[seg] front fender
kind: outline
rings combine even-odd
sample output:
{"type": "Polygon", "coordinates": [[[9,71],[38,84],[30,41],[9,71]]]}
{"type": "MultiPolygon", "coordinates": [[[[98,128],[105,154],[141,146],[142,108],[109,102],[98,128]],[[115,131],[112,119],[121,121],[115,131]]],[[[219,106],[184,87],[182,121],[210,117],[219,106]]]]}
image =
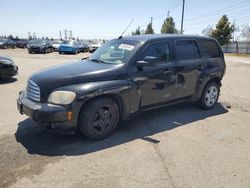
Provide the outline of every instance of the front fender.
{"type": "Polygon", "coordinates": [[[109,81],[92,82],[90,83],[76,84],[59,88],[55,89],[58,90],[65,90],[72,91],[76,92],[77,96],[75,102],[76,103],[80,104],[80,106],[82,106],[88,101],[96,97],[103,96],[111,96],[118,100],[122,115],[122,119],[127,119],[127,118],[131,113],[136,112],[134,108],[135,104],[131,104],[135,102],[134,98],[133,97],[138,98],[138,96],[132,96],[131,95],[131,93],[134,95],[138,95],[134,92],[135,88],[135,84],[134,86],[133,83],[126,80],[111,80],[109,81]],[[134,99],[131,101],[131,97],[134,99]]]}

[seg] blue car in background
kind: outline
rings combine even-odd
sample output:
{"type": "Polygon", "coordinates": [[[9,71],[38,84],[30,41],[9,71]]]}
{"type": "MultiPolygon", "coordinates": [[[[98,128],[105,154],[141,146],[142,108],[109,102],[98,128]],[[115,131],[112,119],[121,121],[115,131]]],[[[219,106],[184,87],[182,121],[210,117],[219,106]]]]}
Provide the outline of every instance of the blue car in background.
{"type": "Polygon", "coordinates": [[[75,54],[80,53],[80,49],[78,41],[68,40],[64,41],[63,40],[62,45],[61,43],[58,50],[59,52],[59,54],[66,53],[71,53],[75,54]]]}

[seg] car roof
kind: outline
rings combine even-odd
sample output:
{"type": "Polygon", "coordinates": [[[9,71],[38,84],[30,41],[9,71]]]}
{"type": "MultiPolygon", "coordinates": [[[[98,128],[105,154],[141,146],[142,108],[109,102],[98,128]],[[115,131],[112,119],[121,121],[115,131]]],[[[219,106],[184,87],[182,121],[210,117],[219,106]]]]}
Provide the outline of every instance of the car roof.
{"type": "Polygon", "coordinates": [[[195,39],[209,39],[211,40],[212,38],[202,36],[190,35],[173,34],[144,34],[142,35],[135,35],[122,37],[122,39],[128,40],[132,40],[137,41],[143,43],[148,41],[164,39],[195,39]]]}

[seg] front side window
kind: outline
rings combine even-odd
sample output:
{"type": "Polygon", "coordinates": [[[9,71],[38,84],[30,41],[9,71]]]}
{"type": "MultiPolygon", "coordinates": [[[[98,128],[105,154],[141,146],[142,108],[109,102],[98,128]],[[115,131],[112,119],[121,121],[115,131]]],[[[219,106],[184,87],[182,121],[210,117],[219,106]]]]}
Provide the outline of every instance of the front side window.
{"type": "Polygon", "coordinates": [[[126,63],[128,59],[128,58],[132,53],[137,45],[139,45],[139,42],[131,40],[127,40],[115,39],[117,40],[112,40],[104,44],[93,53],[89,59],[92,60],[98,60],[104,63],[113,64],[119,64],[126,63]]]}
{"type": "Polygon", "coordinates": [[[170,48],[168,43],[166,43],[160,42],[162,43],[157,43],[151,44],[145,48],[145,50],[143,52],[143,59],[144,59],[148,56],[154,57],[156,58],[158,63],[163,62],[169,62],[170,60],[170,48]]]}
{"type": "Polygon", "coordinates": [[[199,59],[200,57],[199,50],[196,42],[192,40],[180,40],[176,41],[176,51],[178,60],[182,60],[199,59]]]}

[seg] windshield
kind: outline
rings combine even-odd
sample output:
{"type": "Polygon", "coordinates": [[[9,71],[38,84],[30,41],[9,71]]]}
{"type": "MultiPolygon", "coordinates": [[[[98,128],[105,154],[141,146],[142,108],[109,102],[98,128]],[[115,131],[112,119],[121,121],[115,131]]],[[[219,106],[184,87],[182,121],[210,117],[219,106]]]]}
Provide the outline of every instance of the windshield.
{"type": "Polygon", "coordinates": [[[46,41],[42,40],[32,40],[28,43],[31,44],[46,44],[46,41]]]}
{"type": "Polygon", "coordinates": [[[140,43],[135,41],[130,40],[126,40],[116,39],[118,40],[113,40],[106,43],[95,51],[94,54],[91,55],[89,59],[92,60],[99,60],[100,62],[114,64],[119,64],[126,63],[127,60],[129,56],[133,51],[135,47],[140,43]]]}
{"type": "Polygon", "coordinates": [[[63,41],[62,44],[66,44],[73,45],[74,43],[74,41],[63,41]]]}
{"type": "Polygon", "coordinates": [[[5,42],[7,40],[5,39],[0,38],[0,42],[5,42]]]}
{"type": "Polygon", "coordinates": [[[61,44],[63,42],[59,41],[52,41],[53,44],[61,44]]]}

